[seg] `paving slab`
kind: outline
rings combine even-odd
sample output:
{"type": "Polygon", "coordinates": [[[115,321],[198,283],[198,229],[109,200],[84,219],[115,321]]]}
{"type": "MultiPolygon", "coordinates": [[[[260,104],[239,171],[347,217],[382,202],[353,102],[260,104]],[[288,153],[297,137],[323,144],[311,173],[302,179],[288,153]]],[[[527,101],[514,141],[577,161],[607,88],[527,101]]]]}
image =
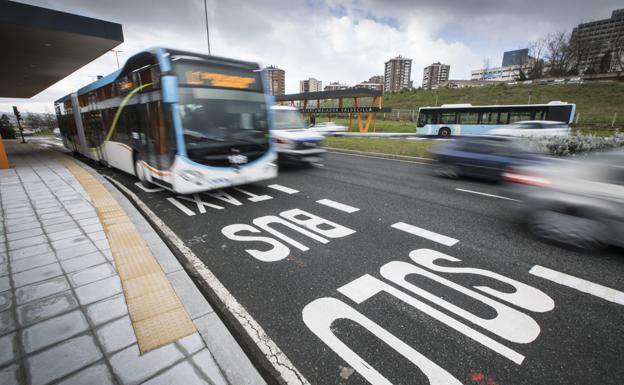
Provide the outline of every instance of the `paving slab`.
{"type": "Polygon", "coordinates": [[[124,317],[108,323],[102,326],[96,330],[96,335],[106,354],[110,354],[124,348],[136,343],[136,338],[129,316],[124,317]]]}
{"type": "Polygon", "coordinates": [[[70,286],[67,280],[64,276],[58,277],[26,286],[21,287],[15,290],[16,303],[19,305],[41,298],[67,290],[71,287],[70,286]]]}
{"type": "Polygon", "coordinates": [[[77,257],[60,261],[62,267],[65,272],[69,274],[73,272],[82,270],[93,266],[101,264],[106,262],[107,260],[101,252],[97,251],[92,253],[77,257]]]}
{"type": "Polygon", "coordinates": [[[176,348],[174,344],[170,344],[141,355],[136,344],[112,356],[110,360],[114,372],[121,380],[125,384],[131,385],[140,383],[162,370],[183,359],[184,355],[176,348]]]}
{"type": "Polygon", "coordinates": [[[116,318],[118,318],[128,314],[128,311],[124,295],[120,294],[89,305],[86,309],[86,313],[91,323],[96,326],[107,322],[116,318]]]}
{"type": "Polygon", "coordinates": [[[57,384],[60,385],[114,385],[115,382],[111,373],[107,366],[103,363],[93,365],[62,381],[57,384]]]}
{"type": "Polygon", "coordinates": [[[62,275],[64,274],[59,263],[54,261],[54,263],[24,271],[17,273],[12,274],[13,283],[16,288],[62,275]]]}
{"type": "Polygon", "coordinates": [[[102,354],[96,344],[92,335],[87,334],[73,338],[27,358],[27,369],[32,385],[43,385],[69,374],[79,369],[87,366],[102,358],[102,354]]]}
{"type": "Polygon", "coordinates": [[[64,292],[58,293],[17,307],[16,311],[19,325],[24,327],[35,323],[78,308],[79,304],[72,292],[68,290],[64,292]]]}
{"type": "Polygon", "coordinates": [[[89,327],[85,317],[79,309],[74,311],[43,321],[22,330],[21,335],[21,340],[24,351],[28,354],[57,342],[59,342],[86,331],[89,327]]]}

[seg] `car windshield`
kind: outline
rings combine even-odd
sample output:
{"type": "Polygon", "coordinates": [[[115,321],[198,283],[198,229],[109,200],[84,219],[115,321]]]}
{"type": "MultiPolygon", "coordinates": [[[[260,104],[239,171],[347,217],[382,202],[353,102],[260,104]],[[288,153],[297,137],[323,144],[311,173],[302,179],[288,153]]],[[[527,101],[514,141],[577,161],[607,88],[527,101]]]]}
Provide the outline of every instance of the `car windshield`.
{"type": "Polygon", "coordinates": [[[295,129],[305,129],[306,127],[300,112],[298,110],[284,109],[273,109],[274,115],[274,129],[278,130],[295,129]]]}

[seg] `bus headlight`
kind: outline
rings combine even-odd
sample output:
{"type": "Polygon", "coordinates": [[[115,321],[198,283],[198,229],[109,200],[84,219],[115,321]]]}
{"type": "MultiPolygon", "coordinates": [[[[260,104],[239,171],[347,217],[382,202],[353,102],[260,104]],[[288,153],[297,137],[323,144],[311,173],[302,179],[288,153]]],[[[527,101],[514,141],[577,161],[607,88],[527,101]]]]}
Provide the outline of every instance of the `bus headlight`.
{"type": "Polygon", "coordinates": [[[203,180],[203,176],[201,172],[194,170],[182,170],[179,174],[181,178],[185,180],[190,182],[200,184],[203,180]]]}

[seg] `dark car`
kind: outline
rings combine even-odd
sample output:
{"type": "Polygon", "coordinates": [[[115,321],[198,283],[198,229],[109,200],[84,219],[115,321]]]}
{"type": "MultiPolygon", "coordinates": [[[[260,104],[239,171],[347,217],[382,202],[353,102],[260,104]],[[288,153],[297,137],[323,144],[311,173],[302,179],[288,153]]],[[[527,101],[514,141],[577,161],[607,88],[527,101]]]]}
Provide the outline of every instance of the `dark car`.
{"type": "Polygon", "coordinates": [[[436,175],[451,178],[464,176],[495,181],[500,181],[504,172],[510,168],[526,166],[546,159],[534,153],[523,139],[509,137],[487,136],[462,137],[442,145],[431,153],[437,162],[433,166],[433,170],[436,175]]]}

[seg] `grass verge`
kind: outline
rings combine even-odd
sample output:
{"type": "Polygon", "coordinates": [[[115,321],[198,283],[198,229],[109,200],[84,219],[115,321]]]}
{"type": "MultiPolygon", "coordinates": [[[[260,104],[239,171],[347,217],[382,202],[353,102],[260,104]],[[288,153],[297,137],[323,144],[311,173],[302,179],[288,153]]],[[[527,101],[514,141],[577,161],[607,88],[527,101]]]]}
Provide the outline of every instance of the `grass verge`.
{"type": "Polygon", "coordinates": [[[357,138],[335,137],[327,137],[324,141],[324,146],[332,148],[341,149],[362,151],[379,153],[384,154],[398,155],[419,157],[430,158],[429,150],[441,142],[430,140],[405,140],[377,138],[357,138]]]}

